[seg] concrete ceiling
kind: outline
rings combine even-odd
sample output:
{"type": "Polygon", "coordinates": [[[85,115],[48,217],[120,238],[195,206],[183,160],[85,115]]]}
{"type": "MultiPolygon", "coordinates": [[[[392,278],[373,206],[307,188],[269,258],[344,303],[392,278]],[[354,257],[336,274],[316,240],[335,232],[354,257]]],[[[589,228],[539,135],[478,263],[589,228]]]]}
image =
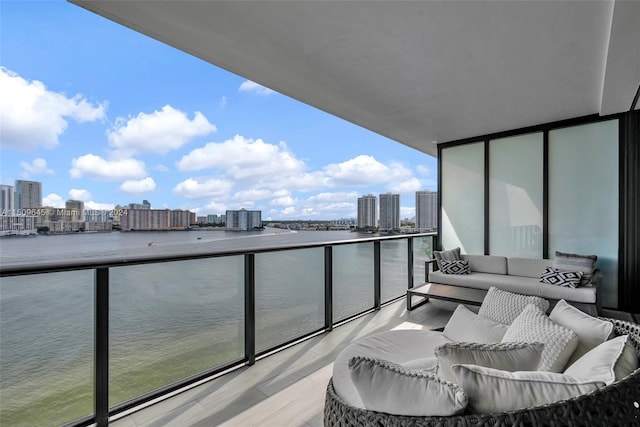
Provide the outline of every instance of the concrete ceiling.
{"type": "Polygon", "coordinates": [[[629,110],[640,81],[640,1],[285,1],[153,1],[70,0],[77,5],[189,53],[215,65],[428,154],[436,155],[436,142],[444,142],[591,114],[610,114],[629,110]]]}

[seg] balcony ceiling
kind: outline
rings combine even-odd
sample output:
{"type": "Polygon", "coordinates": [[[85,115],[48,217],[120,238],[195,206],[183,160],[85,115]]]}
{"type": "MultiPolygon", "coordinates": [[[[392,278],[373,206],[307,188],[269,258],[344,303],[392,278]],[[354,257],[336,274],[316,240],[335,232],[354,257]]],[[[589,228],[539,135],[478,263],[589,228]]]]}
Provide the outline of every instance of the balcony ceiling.
{"type": "Polygon", "coordinates": [[[431,155],[436,155],[436,142],[444,142],[596,113],[603,115],[630,110],[640,79],[640,2],[634,1],[316,1],[145,1],[71,0],[75,4],[260,84],[431,155]]]}

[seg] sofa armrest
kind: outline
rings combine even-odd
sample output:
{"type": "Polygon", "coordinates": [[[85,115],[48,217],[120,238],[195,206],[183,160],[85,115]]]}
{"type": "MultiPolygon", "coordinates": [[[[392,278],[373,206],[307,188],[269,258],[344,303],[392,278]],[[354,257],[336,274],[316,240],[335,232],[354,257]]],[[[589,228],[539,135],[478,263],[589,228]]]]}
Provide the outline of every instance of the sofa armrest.
{"type": "Polygon", "coordinates": [[[426,263],[425,264],[425,281],[429,283],[429,272],[432,271],[437,271],[439,270],[437,262],[435,258],[424,262],[426,263]],[[431,265],[431,270],[430,267],[430,263],[431,265]]]}

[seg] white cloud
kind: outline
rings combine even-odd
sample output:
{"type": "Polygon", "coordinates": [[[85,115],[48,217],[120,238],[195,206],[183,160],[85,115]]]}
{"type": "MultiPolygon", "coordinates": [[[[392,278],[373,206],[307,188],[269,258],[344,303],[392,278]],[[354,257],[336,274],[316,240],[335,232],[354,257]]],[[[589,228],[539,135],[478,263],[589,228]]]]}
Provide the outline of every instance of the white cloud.
{"type": "Polygon", "coordinates": [[[391,175],[390,169],[386,166],[378,161],[374,157],[367,155],[359,155],[359,156],[341,163],[329,164],[324,169],[333,186],[348,185],[373,185],[386,182],[391,175]]]}
{"type": "Polygon", "coordinates": [[[137,194],[137,195],[145,193],[152,191],[156,188],[156,183],[151,177],[147,177],[141,180],[130,180],[126,181],[120,186],[120,190],[126,193],[131,194],[137,194]]]}
{"type": "Polygon", "coordinates": [[[71,189],[68,193],[69,199],[82,201],[87,202],[92,200],[92,196],[90,192],[88,190],[82,189],[71,189]]]}
{"type": "Polygon", "coordinates": [[[419,191],[422,187],[421,182],[417,178],[413,177],[406,180],[396,182],[389,184],[389,188],[392,192],[401,193],[415,193],[415,191],[419,191]]]}
{"type": "Polygon", "coordinates": [[[109,144],[121,156],[128,157],[135,154],[148,152],[152,153],[165,154],[170,151],[177,149],[188,143],[194,137],[209,134],[216,131],[216,127],[201,113],[197,111],[191,121],[184,112],[175,109],[169,105],[165,105],[160,111],[155,111],[151,114],[139,113],[137,117],[127,119],[119,118],[114,126],[108,133],[109,144]]]}
{"type": "Polygon", "coordinates": [[[65,202],[62,197],[54,193],[51,193],[43,198],[42,202],[44,206],[49,207],[60,208],[64,208],[65,206],[65,202]]]}
{"type": "Polygon", "coordinates": [[[106,104],[92,105],[81,93],[69,99],[66,95],[48,90],[42,82],[35,80],[29,81],[4,67],[0,67],[0,115],[1,119],[0,132],[0,147],[5,148],[26,151],[34,150],[38,147],[53,148],[59,143],[59,136],[64,133],[68,125],[67,119],[72,119],[78,122],[96,121],[105,117],[106,104]]]}
{"type": "Polygon", "coordinates": [[[417,173],[421,175],[429,177],[433,175],[433,171],[429,167],[422,165],[417,165],[416,168],[417,173]]]}
{"type": "Polygon", "coordinates": [[[329,203],[350,201],[351,202],[355,201],[359,196],[357,192],[353,191],[349,192],[325,192],[309,197],[309,201],[313,202],[324,203],[329,203]]]}
{"type": "Polygon", "coordinates": [[[169,172],[170,170],[168,167],[162,164],[159,164],[154,167],[154,170],[161,172],[169,172]]]}
{"type": "Polygon", "coordinates": [[[94,210],[111,210],[115,208],[115,205],[110,203],[100,203],[92,201],[86,201],[85,204],[85,210],[89,209],[94,210]]]}
{"type": "Polygon", "coordinates": [[[240,85],[239,90],[241,92],[250,92],[266,96],[277,93],[271,89],[249,80],[246,80],[240,85]]]}
{"type": "Polygon", "coordinates": [[[415,216],[415,208],[409,207],[405,207],[401,206],[400,209],[400,218],[401,220],[414,218],[415,216]]]}
{"type": "Polygon", "coordinates": [[[72,159],[72,167],[70,171],[71,178],[85,178],[83,177],[112,181],[132,179],[141,179],[147,175],[145,165],[143,162],[133,159],[107,160],[92,154],[85,154],[87,155],[72,159]]]}
{"type": "Polygon", "coordinates": [[[173,192],[176,195],[191,199],[200,199],[216,197],[227,197],[232,189],[233,185],[231,182],[220,179],[211,178],[207,179],[196,179],[190,178],[181,182],[174,187],[173,192]]]}
{"type": "Polygon", "coordinates": [[[41,174],[54,175],[55,173],[53,169],[47,168],[47,160],[40,158],[36,158],[30,163],[24,162],[20,162],[20,166],[29,174],[36,175],[41,174]]]}

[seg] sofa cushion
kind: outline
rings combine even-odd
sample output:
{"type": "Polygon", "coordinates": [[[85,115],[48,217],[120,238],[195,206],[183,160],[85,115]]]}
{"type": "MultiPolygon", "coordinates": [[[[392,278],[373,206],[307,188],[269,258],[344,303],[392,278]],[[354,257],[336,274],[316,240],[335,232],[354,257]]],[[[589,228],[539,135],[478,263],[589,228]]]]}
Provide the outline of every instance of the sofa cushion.
{"type": "Polygon", "coordinates": [[[478,413],[490,413],[510,411],[551,403],[581,395],[603,387],[604,383],[597,381],[584,381],[564,374],[540,371],[523,371],[511,372],[467,364],[452,365],[452,369],[457,382],[467,393],[469,406],[478,413]]]}
{"type": "Polygon", "coordinates": [[[550,266],[546,266],[540,278],[540,282],[563,287],[575,288],[579,286],[583,275],[582,271],[566,270],[560,269],[550,266]]]}
{"type": "Polygon", "coordinates": [[[413,330],[395,330],[381,332],[357,339],[342,350],[337,356],[333,366],[333,382],[336,393],[349,405],[357,408],[366,409],[350,377],[349,360],[354,357],[361,356],[389,361],[397,364],[401,364],[423,358],[433,357],[435,347],[451,341],[442,332],[411,329],[413,330]]]}
{"type": "Polygon", "coordinates": [[[527,305],[532,304],[545,311],[549,308],[549,301],[539,297],[523,295],[502,290],[495,287],[490,287],[482,303],[478,314],[497,322],[509,325],[520,314],[527,305]]]}
{"type": "Polygon", "coordinates": [[[629,341],[628,335],[623,335],[604,342],[592,349],[567,368],[564,373],[584,380],[594,380],[601,381],[608,385],[615,381],[625,377],[638,368],[638,360],[635,355],[635,351],[629,341]]]}
{"type": "Polygon", "coordinates": [[[508,271],[507,269],[509,275],[526,277],[539,279],[544,270],[545,267],[553,263],[553,261],[545,259],[540,259],[516,257],[510,257],[507,259],[508,271]]]}
{"type": "Polygon", "coordinates": [[[469,262],[466,260],[459,260],[453,261],[441,260],[441,269],[442,273],[447,274],[470,274],[471,272],[469,266],[469,262]]]}
{"type": "Polygon", "coordinates": [[[434,350],[437,361],[437,375],[441,378],[452,382],[456,380],[451,370],[451,366],[457,364],[469,364],[509,371],[534,370],[538,367],[544,346],[542,343],[520,343],[516,342],[484,344],[476,343],[455,342],[441,345],[434,350]]]}
{"type": "Polygon", "coordinates": [[[507,274],[507,258],[503,256],[477,255],[461,255],[462,259],[469,261],[471,271],[474,272],[498,274],[507,274]]]}
{"type": "Polygon", "coordinates": [[[398,415],[415,416],[447,416],[456,414],[464,410],[467,405],[467,396],[464,390],[455,384],[441,379],[427,371],[406,368],[388,361],[373,359],[365,357],[354,357],[349,362],[350,376],[366,408],[375,411],[398,415]]]}
{"type": "Polygon", "coordinates": [[[597,255],[584,255],[560,252],[561,251],[555,251],[555,267],[567,270],[574,270],[584,272],[581,281],[581,286],[587,286],[591,284],[596,267],[595,266],[597,259],[597,255]]]}
{"type": "Polygon", "coordinates": [[[549,317],[552,321],[573,331],[578,335],[578,344],[575,350],[569,359],[567,365],[571,364],[595,347],[604,342],[609,338],[613,330],[613,323],[593,317],[570,305],[564,300],[559,300],[549,315],[549,317]]]}
{"type": "Polygon", "coordinates": [[[500,342],[509,326],[488,319],[473,312],[463,305],[458,305],[454,312],[445,326],[443,334],[452,341],[463,342],[490,343],[500,342]]]}
{"type": "Polygon", "coordinates": [[[539,307],[529,304],[524,309],[520,315],[513,321],[502,340],[504,342],[541,342],[545,345],[538,370],[557,372],[563,371],[569,358],[577,346],[578,340],[577,334],[573,331],[557,324],[552,321],[539,307]]]}
{"type": "Polygon", "coordinates": [[[454,261],[462,259],[460,253],[460,248],[458,247],[451,250],[443,251],[433,251],[433,254],[439,269],[442,270],[441,260],[454,261]]]}

